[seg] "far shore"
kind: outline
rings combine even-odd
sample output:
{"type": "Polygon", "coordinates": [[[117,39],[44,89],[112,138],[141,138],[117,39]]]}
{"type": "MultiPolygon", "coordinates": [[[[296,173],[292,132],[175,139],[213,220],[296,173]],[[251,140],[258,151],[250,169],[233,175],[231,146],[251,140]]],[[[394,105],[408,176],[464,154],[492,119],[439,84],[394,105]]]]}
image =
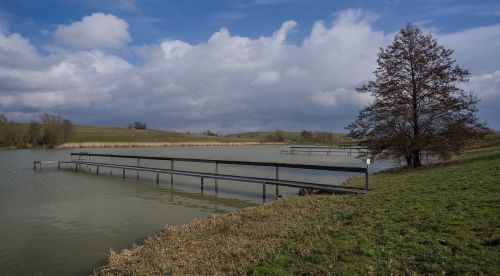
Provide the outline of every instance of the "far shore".
{"type": "Polygon", "coordinates": [[[87,142],[77,143],[71,142],[73,143],[65,143],[55,147],[59,149],[74,148],[108,148],[131,147],[175,147],[198,146],[235,146],[258,145],[285,145],[288,143],[266,142],[87,142]]]}

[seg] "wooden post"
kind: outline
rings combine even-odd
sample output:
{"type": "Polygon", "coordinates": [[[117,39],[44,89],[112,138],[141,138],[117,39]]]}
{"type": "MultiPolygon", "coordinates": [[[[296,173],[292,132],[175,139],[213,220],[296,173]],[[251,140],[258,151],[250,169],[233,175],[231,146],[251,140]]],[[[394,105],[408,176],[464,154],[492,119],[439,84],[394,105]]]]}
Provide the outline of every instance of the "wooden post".
{"type": "Polygon", "coordinates": [[[204,186],[204,177],[201,177],[201,192],[203,192],[204,186]]]}
{"type": "Polygon", "coordinates": [[[159,172],[157,172],[156,179],[156,183],[159,184],[159,172]]]}

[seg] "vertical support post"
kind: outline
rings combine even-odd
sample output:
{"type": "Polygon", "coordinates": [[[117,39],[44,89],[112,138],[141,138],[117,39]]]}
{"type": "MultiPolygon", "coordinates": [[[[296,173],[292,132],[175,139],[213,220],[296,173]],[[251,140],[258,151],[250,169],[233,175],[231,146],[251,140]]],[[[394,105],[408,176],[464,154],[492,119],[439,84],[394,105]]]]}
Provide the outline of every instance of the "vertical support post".
{"type": "Polygon", "coordinates": [[[174,165],[174,161],[175,160],[171,159],[171,165],[170,163],[171,167],[170,169],[171,171],[170,175],[171,185],[173,185],[173,175],[174,165]]]}
{"type": "Polygon", "coordinates": [[[36,165],[37,161],[34,161],[34,171],[36,171],[36,165]]]}
{"type": "Polygon", "coordinates": [[[263,182],[262,186],[263,190],[263,201],[265,201],[266,195],[266,182],[263,182]]]}
{"type": "MultiPolygon", "coordinates": [[[[89,164],[91,160],[91,156],[89,154],[87,159],[89,160],[87,160],[89,164]]],[[[91,171],[90,164],[87,165],[87,167],[90,174],[91,171]]]]}
{"type": "MultiPolygon", "coordinates": [[[[141,167],[140,166],[140,158],[137,158],[137,168],[141,167]]],[[[137,169],[136,171],[137,179],[139,179],[139,170],[137,169]]]]}
{"type": "Polygon", "coordinates": [[[99,175],[99,168],[101,167],[97,166],[96,169],[96,174],[99,175]]]}
{"type": "Polygon", "coordinates": [[[156,183],[159,184],[159,172],[157,172],[156,179],[156,183]]]}
{"type": "Polygon", "coordinates": [[[122,178],[125,179],[125,169],[123,169],[123,171],[122,178]]]}
{"type": "Polygon", "coordinates": [[[58,170],[62,169],[61,168],[61,164],[62,163],[58,162],[58,170]]]}
{"type": "Polygon", "coordinates": [[[75,164],[75,171],[78,172],[78,160],[75,164]]]}
{"type": "Polygon", "coordinates": [[[111,162],[112,166],[110,167],[109,168],[110,170],[109,171],[110,175],[113,175],[112,169],[114,168],[112,167],[114,165],[113,158],[112,156],[111,158],[111,162]]]}
{"type": "MultiPolygon", "coordinates": [[[[219,179],[215,178],[215,191],[217,194],[218,190],[218,180],[219,179]]],[[[215,162],[215,174],[218,175],[218,162],[215,162]]]]}
{"type": "Polygon", "coordinates": [[[201,191],[203,194],[204,186],[204,177],[201,177],[201,191]]]}
{"type": "MultiPolygon", "coordinates": [[[[275,188],[275,193],[277,199],[279,195],[279,187],[276,183],[275,188]]],[[[279,180],[279,168],[280,167],[276,166],[276,180],[279,180]]]]}

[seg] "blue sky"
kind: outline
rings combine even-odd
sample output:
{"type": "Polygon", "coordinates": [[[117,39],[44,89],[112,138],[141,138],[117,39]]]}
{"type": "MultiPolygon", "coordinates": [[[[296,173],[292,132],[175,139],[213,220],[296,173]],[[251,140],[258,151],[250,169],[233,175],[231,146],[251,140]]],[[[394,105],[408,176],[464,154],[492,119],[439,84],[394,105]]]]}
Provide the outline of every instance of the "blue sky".
{"type": "Polygon", "coordinates": [[[50,31],[60,24],[68,24],[95,12],[111,13],[129,22],[133,44],[139,45],[153,43],[167,37],[183,40],[192,43],[198,43],[207,39],[221,27],[226,27],[236,34],[251,37],[269,35],[285,21],[292,20],[299,22],[300,26],[290,37],[298,40],[302,39],[317,20],[327,20],[336,12],[346,9],[362,9],[375,12],[379,17],[373,28],[394,32],[407,22],[418,23],[423,26],[431,26],[443,32],[451,32],[471,27],[495,24],[499,22],[500,2],[488,0],[482,1],[435,0],[427,1],[420,0],[412,1],[397,0],[369,1],[295,0],[198,0],[168,1],[146,0],[142,1],[128,0],[55,0],[40,1],[28,0],[3,0],[0,9],[9,22],[10,31],[22,33],[39,45],[50,42],[50,36],[44,35],[44,31],[50,31]]]}
{"type": "Polygon", "coordinates": [[[370,100],[355,93],[354,89],[372,77],[378,48],[387,45],[400,27],[409,22],[416,24],[427,32],[432,32],[446,47],[455,48],[457,63],[471,70],[471,80],[465,89],[474,90],[482,100],[480,116],[496,129],[500,129],[496,104],[500,104],[499,94],[500,86],[500,3],[496,1],[405,1],[243,0],[200,1],[68,0],[47,1],[1,0],[0,6],[0,111],[15,121],[34,120],[39,112],[54,112],[67,117],[77,123],[123,126],[134,120],[143,120],[155,128],[195,131],[210,129],[222,132],[275,129],[322,129],[342,131],[344,126],[355,118],[357,111],[370,100]]]}

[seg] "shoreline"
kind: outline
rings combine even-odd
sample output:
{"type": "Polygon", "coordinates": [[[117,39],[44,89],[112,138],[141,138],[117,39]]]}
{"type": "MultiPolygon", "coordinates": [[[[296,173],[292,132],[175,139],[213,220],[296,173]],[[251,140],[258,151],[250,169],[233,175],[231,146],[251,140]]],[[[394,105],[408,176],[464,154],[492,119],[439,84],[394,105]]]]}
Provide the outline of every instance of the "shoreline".
{"type": "Polygon", "coordinates": [[[289,143],[265,142],[81,142],[77,143],[72,142],[66,143],[54,147],[58,149],[79,148],[115,148],[138,147],[177,147],[200,146],[242,146],[265,145],[286,145],[289,143]]]}
{"type": "Polygon", "coordinates": [[[488,143],[483,143],[477,148],[470,149],[455,162],[419,169],[379,173],[371,176],[373,191],[363,196],[337,195],[314,195],[290,198],[283,198],[273,202],[224,214],[195,219],[191,223],[174,226],[168,225],[162,230],[146,238],[139,244],[133,244],[121,250],[111,250],[102,267],[94,268],[94,275],[147,275],[180,274],[196,275],[203,274],[235,275],[248,274],[396,274],[400,273],[419,274],[498,274],[498,234],[496,224],[498,189],[497,168],[500,164],[500,137],[488,143]]]}

